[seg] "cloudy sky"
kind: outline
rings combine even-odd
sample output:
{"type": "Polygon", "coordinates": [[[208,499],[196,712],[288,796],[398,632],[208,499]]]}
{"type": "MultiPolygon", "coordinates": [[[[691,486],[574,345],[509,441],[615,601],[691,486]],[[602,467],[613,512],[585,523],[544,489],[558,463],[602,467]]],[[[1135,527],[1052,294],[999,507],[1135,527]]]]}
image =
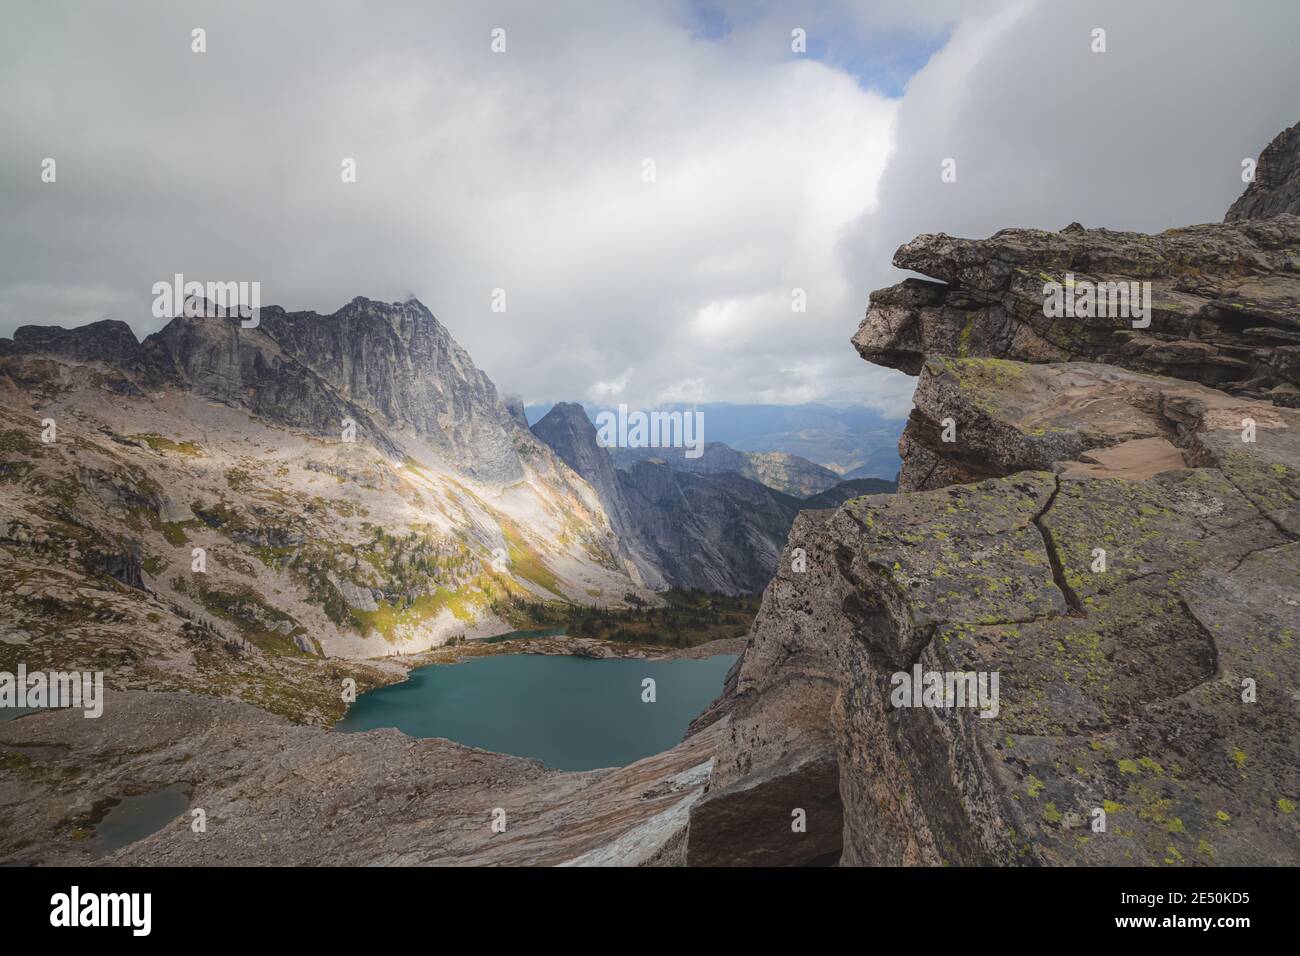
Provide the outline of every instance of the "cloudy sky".
{"type": "Polygon", "coordinates": [[[1300,117],[1299,3],[1279,2],[821,2],[385,2],[322,4],[313,0],[97,3],[10,0],[0,45],[0,336],[25,323],[81,324],[106,317],[127,320],[142,337],[162,324],[150,312],[152,284],[180,272],[190,279],[260,281],[263,303],[330,312],[358,294],[391,301],[415,294],[433,310],[501,388],[537,403],[562,399],[650,404],[666,401],[856,402],[901,414],[912,380],[862,363],[848,343],[873,288],[898,280],[891,252],[920,231],[982,236],[1008,225],[1060,228],[1069,223],[1149,230],[1218,219],[1242,188],[1241,163],[1300,117]],[[957,160],[957,182],[940,181],[943,159],[957,160]],[[192,53],[192,29],[205,29],[207,52],[192,53]],[[357,182],[342,182],[343,159],[356,160],[357,182]],[[1094,28],[1106,30],[1106,53],[1092,53],[1094,28]],[[791,311],[793,289],[805,290],[807,312],[791,311]],[[45,158],[56,159],[56,182],[41,182],[45,158]],[[492,311],[493,289],[505,289],[506,312],[492,311]],[[805,31],[806,52],[792,51],[792,30],[805,31]],[[495,29],[504,29],[505,52],[491,49],[495,29]]]}

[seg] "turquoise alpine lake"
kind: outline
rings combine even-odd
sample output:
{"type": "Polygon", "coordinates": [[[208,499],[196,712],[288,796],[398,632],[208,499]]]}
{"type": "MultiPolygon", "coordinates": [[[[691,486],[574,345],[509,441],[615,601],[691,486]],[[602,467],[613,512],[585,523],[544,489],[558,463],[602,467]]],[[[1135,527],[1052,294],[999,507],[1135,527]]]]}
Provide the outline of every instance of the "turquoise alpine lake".
{"type": "Polygon", "coordinates": [[[653,661],[638,659],[596,659],[567,655],[506,655],[485,656],[451,665],[432,665],[412,670],[406,681],[361,694],[337,726],[339,731],[354,732],[392,726],[413,737],[442,737],[477,748],[538,759],[550,768],[572,771],[621,766],[674,747],[682,738],[690,722],[717,697],[736,655],[653,661]],[[653,679],[655,702],[643,701],[645,679],[653,679]]]}

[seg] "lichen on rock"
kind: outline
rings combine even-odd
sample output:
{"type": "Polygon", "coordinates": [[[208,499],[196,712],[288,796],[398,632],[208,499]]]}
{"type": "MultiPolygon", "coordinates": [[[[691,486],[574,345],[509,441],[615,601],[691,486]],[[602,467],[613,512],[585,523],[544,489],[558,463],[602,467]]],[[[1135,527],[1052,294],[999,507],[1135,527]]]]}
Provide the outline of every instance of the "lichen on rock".
{"type": "Polygon", "coordinates": [[[900,494],[857,499],[797,521],[721,709],[731,722],[704,796],[691,807],[687,862],[740,862],[902,865],[1275,865],[1300,863],[1294,803],[1300,784],[1294,694],[1300,686],[1300,416],[1294,351],[1300,348],[1300,219],[1288,205],[1298,144],[1292,129],[1269,148],[1263,186],[1252,186],[1225,222],[1145,235],[1071,226],[1058,233],[1010,228],[982,241],[923,235],[899,249],[893,264],[926,275],[877,292],[853,343],[865,359],[919,376],[911,417],[900,442],[900,494]],[[1150,327],[1112,318],[1051,318],[1043,304],[1045,282],[1151,282],[1150,327]],[[900,705],[891,689],[910,675],[998,675],[997,707],[900,705]],[[805,833],[790,830],[793,808],[807,808],[805,833]]]}

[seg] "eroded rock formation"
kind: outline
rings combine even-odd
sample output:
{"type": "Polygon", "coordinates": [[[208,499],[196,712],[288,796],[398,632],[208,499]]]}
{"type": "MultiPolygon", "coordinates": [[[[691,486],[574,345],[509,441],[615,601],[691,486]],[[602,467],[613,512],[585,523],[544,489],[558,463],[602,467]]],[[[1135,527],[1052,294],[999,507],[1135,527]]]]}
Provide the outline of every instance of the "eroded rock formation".
{"type": "MultiPolygon", "coordinates": [[[[1146,236],[1071,226],[1060,233],[1006,229],[986,241],[924,235],[900,248],[894,263],[927,275],[876,293],[853,343],[866,359],[920,376],[911,420],[902,439],[901,494],[856,498],[830,513],[805,513],[796,524],[727,696],[712,709],[726,733],[705,793],[692,807],[685,856],[690,863],[1296,865],[1300,860],[1296,691],[1300,688],[1300,420],[1295,357],[1300,345],[1300,221],[1282,202],[1244,200],[1253,217],[1146,236]],[[1043,285],[1067,275],[1094,282],[1151,281],[1151,327],[1134,330],[1131,319],[1046,318],[1043,285]],[[930,699],[896,694],[926,674],[998,677],[992,699],[955,697],[979,684],[947,683],[930,699]]],[[[1268,190],[1282,189],[1297,151],[1292,130],[1261,164],[1268,190]]]]}
{"type": "Polygon", "coordinates": [[[1280,215],[1267,219],[1192,226],[1151,235],[1070,226],[1057,233],[1025,229],[1006,229],[985,240],[958,239],[943,235],[921,235],[898,249],[893,264],[932,278],[911,279],[873,294],[868,315],[852,341],[866,360],[917,375],[926,356],[991,357],[1034,363],[1078,361],[1098,362],[1194,381],[1236,394],[1292,405],[1300,403],[1300,216],[1280,215]],[[1148,327],[1136,327],[1131,317],[1047,317],[1044,307],[1044,285],[1052,282],[1066,286],[1086,282],[1106,290],[1120,283],[1150,283],[1151,305],[1148,327]]]}

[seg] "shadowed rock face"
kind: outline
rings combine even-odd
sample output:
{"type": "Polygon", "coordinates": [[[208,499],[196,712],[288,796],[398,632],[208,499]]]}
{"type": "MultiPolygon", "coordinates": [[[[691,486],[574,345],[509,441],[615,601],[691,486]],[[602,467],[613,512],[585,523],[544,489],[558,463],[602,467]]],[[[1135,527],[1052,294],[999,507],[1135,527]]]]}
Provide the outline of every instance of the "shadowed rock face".
{"type": "Polygon", "coordinates": [[[900,249],[895,263],[944,281],[912,280],[876,293],[854,343],[864,358],[920,375],[911,419],[900,443],[902,493],[861,498],[798,519],[726,696],[711,711],[726,715],[728,729],[704,796],[692,806],[685,858],[692,863],[739,860],[807,864],[835,857],[843,864],[1279,865],[1300,863],[1295,806],[1300,785],[1294,694],[1300,686],[1300,427],[1288,350],[1296,349],[1299,218],[1282,214],[1145,236],[1071,227],[1059,233],[1008,229],[983,242],[924,235],[900,249]],[[1155,307],[1151,328],[1138,333],[1122,321],[1044,318],[1042,283],[1070,271],[1079,278],[1151,280],[1155,307]],[[958,684],[915,707],[896,696],[900,673],[998,676],[996,708],[956,697],[958,684]],[[806,833],[791,832],[790,814],[809,807],[806,833]]]}
{"type": "Polygon", "coordinates": [[[146,339],[143,346],[160,381],[187,388],[207,397],[238,407],[275,423],[300,428],[319,435],[340,436],[345,418],[354,421],[362,441],[371,441],[392,456],[400,457],[399,447],[382,424],[323,377],[283,348],[265,329],[243,329],[238,319],[221,317],[182,317],[172,320],[164,329],[146,339]]]}
{"type": "Polygon", "coordinates": [[[1225,221],[1245,219],[1262,219],[1281,214],[1300,215],[1300,123],[1279,134],[1262,152],[1257,163],[1255,178],[1242,195],[1230,208],[1225,216],[1225,221]]]}
{"type": "Polygon", "coordinates": [[[759,592],[773,576],[791,524],[803,503],[732,472],[709,475],[689,474],[658,463],[640,462],[627,471],[617,471],[618,483],[640,540],[672,585],[738,594],[759,592]]]}

